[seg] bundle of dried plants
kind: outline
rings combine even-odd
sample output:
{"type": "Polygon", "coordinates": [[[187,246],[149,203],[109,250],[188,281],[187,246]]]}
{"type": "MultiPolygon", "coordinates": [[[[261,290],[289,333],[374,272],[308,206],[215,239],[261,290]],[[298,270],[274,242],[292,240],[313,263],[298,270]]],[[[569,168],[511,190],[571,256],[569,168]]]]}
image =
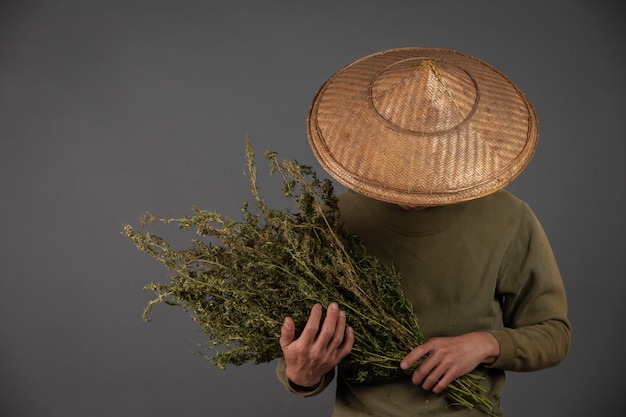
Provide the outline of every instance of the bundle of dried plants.
{"type": "MultiPolygon", "coordinates": [[[[348,233],[342,223],[337,199],[331,181],[319,179],[312,168],[289,160],[279,161],[276,152],[265,152],[272,174],[281,174],[283,195],[295,203],[295,211],[270,209],[260,195],[253,149],[248,139],[246,143],[247,172],[254,203],[252,210],[246,202],[242,208],[242,220],[235,220],[217,212],[194,208],[190,216],[178,218],[162,218],[149,213],[141,218],[143,227],[155,222],[177,224],[180,229],[194,229],[199,237],[183,250],[173,249],[164,238],[148,232],[139,232],[129,225],[124,226],[124,234],[142,251],[159,260],[171,273],[169,283],[150,282],[145,288],[156,293],[156,298],[149,302],[144,312],[146,321],[153,306],[162,303],[182,307],[209,337],[201,344],[203,354],[213,366],[223,369],[229,364],[266,363],[283,356],[279,345],[280,329],[285,316],[293,317],[299,330],[303,328],[313,303],[326,307],[334,301],[346,312],[347,320],[354,331],[355,341],[352,353],[339,365],[349,380],[360,382],[388,380],[410,372],[400,369],[399,364],[405,355],[424,340],[410,302],[402,292],[399,274],[369,255],[359,237],[348,233]]],[[[477,407],[489,414],[493,414],[490,401],[486,398],[478,376],[469,374],[452,381],[445,392],[451,403],[469,408],[477,407]]]]}

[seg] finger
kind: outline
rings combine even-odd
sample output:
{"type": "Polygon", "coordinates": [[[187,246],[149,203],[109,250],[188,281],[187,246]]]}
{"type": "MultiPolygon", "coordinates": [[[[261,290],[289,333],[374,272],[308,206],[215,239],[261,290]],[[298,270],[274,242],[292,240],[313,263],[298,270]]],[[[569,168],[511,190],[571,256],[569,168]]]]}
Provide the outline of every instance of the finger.
{"type": "Polygon", "coordinates": [[[436,385],[432,387],[432,391],[437,394],[443,392],[452,381],[455,377],[449,372],[446,372],[443,376],[439,378],[439,380],[436,384],[436,385]]]}
{"type": "Polygon", "coordinates": [[[320,327],[320,323],[322,316],[322,308],[320,304],[316,304],[312,307],[310,315],[300,337],[303,342],[307,344],[313,344],[318,333],[320,327]]]}
{"type": "Polygon", "coordinates": [[[426,361],[420,365],[416,371],[413,376],[412,381],[415,385],[421,385],[423,389],[428,390],[432,390],[440,381],[446,370],[441,366],[432,366],[433,361],[426,361]],[[426,365],[425,369],[421,368],[426,365]]]}
{"type": "Polygon", "coordinates": [[[339,313],[339,309],[337,303],[331,303],[328,307],[325,318],[318,336],[317,337],[316,343],[318,347],[325,348],[330,348],[330,343],[334,336],[336,331],[337,324],[339,313]]]}
{"type": "Polygon", "coordinates": [[[334,332],[328,346],[330,350],[337,350],[343,342],[345,336],[346,328],[346,313],[340,310],[339,309],[338,313],[334,332]]]}
{"type": "MultiPolygon", "coordinates": [[[[431,358],[426,358],[420,363],[414,371],[411,377],[412,383],[415,385],[422,385],[426,390],[427,388],[423,386],[426,382],[426,379],[430,376],[436,364],[433,360],[428,360],[431,358]]],[[[433,384],[437,382],[436,380],[433,384]]],[[[429,385],[428,389],[431,387],[429,385]]]]}
{"type": "MultiPolygon", "coordinates": [[[[418,365],[415,369],[412,375],[412,382],[416,385],[424,385],[426,378],[430,376],[431,372],[438,366],[440,360],[437,354],[436,356],[432,341],[428,341],[417,347],[406,356],[402,361],[401,366],[405,366],[407,367],[402,369],[409,369],[417,363],[418,365]]],[[[438,381],[434,381],[433,386],[434,384],[438,381]]]]}
{"type": "Polygon", "coordinates": [[[283,351],[295,340],[295,325],[293,319],[289,317],[286,317],[281,328],[281,332],[279,340],[279,343],[283,351]]]}
{"type": "Polygon", "coordinates": [[[345,336],[342,343],[339,347],[337,351],[337,356],[338,360],[341,360],[347,356],[351,352],[354,342],[354,333],[352,327],[347,327],[345,330],[345,336]]]}
{"type": "Polygon", "coordinates": [[[410,369],[417,362],[421,360],[424,356],[428,354],[428,345],[424,344],[415,348],[405,356],[402,360],[400,364],[401,369],[406,370],[410,369]]]}

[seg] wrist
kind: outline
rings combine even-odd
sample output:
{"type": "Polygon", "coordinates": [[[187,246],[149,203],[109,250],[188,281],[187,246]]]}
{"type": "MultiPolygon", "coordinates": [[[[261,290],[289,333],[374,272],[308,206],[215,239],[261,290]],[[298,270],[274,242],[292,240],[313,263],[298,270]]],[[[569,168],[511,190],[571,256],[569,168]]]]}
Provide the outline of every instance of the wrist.
{"type": "Polygon", "coordinates": [[[318,387],[321,383],[323,378],[310,375],[308,377],[304,377],[298,374],[294,375],[290,372],[288,367],[286,373],[287,379],[292,387],[296,388],[300,390],[309,390],[311,391],[318,387]]]}
{"type": "Polygon", "coordinates": [[[310,384],[305,385],[301,385],[296,383],[290,379],[288,377],[288,381],[292,388],[297,391],[304,392],[309,391],[313,391],[318,388],[321,383],[322,379],[321,379],[316,383],[309,385],[310,384]]]}
{"type": "Polygon", "coordinates": [[[499,357],[500,353],[500,346],[498,341],[494,335],[489,332],[482,332],[483,337],[485,341],[483,345],[485,349],[484,357],[482,361],[483,364],[488,365],[492,364],[499,357]]]}

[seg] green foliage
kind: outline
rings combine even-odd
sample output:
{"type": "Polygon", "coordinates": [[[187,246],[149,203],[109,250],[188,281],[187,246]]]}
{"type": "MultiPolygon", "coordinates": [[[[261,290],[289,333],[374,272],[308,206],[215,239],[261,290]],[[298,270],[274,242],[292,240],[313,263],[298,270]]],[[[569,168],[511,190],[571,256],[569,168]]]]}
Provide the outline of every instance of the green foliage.
{"type": "MultiPolygon", "coordinates": [[[[343,226],[332,184],[329,180],[319,180],[312,168],[292,161],[279,161],[276,153],[265,152],[272,174],[279,173],[283,179],[283,194],[295,203],[296,211],[269,209],[259,194],[253,148],[248,140],[246,148],[247,168],[256,208],[252,211],[246,202],[242,208],[243,221],[237,221],[216,212],[193,208],[193,215],[179,218],[161,218],[149,213],[141,219],[144,227],[154,222],[175,223],[182,229],[194,229],[201,238],[192,240],[190,248],[174,251],[163,238],[147,232],[139,232],[126,224],[123,232],[139,249],[162,262],[171,273],[169,284],[151,283],[144,287],[157,295],[146,307],[144,318],[148,321],[151,308],[160,303],[183,307],[209,338],[203,346],[205,356],[212,365],[224,370],[228,364],[265,363],[283,356],[279,344],[280,329],[286,315],[294,318],[297,328],[302,329],[314,302],[326,307],[335,301],[346,313],[348,323],[354,329],[355,343],[352,352],[340,365],[347,378],[360,383],[392,379],[408,372],[399,368],[400,361],[409,351],[424,341],[410,303],[401,290],[399,275],[369,255],[359,238],[348,233],[343,226]]],[[[489,412],[491,407],[476,376],[468,375],[453,382],[446,392],[452,403],[471,408],[477,406],[489,412]]]]}

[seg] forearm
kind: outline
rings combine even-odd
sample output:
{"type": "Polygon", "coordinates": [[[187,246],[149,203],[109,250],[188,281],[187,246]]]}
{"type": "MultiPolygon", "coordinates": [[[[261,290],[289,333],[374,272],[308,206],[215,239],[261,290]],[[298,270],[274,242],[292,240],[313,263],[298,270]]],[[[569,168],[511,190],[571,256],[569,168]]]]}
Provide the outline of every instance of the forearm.
{"type": "Polygon", "coordinates": [[[500,346],[500,354],[489,367],[521,372],[538,370],[556,365],[566,357],[571,343],[571,331],[569,322],[561,320],[548,320],[541,323],[514,329],[506,328],[489,331],[497,340],[500,346]]]}

